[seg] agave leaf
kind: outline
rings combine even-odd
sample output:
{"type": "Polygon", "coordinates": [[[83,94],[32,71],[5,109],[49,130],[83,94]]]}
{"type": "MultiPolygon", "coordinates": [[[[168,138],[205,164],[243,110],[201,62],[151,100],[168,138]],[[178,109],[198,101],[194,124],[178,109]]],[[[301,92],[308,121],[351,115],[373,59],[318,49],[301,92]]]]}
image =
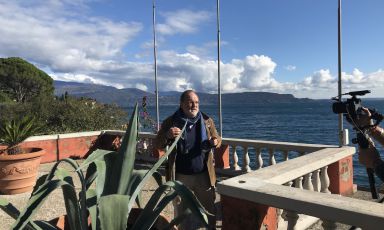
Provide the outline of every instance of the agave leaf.
{"type": "MultiPolygon", "coordinates": [[[[129,186],[129,188],[136,187],[140,182],[147,172],[147,170],[136,170],[134,169],[132,174],[129,186]]],[[[139,208],[142,208],[144,203],[143,202],[141,194],[141,192],[137,195],[136,202],[139,208]]],[[[125,194],[131,196],[134,191],[132,190],[128,191],[128,194],[125,194]]]]}
{"type": "Polygon", "coordinates": [[[57,230],[57,227],[53,225],[48,222],[44,221],[34,221],[35,224],[39,227],[41,227],[38,229],[47,230],[57,230]]]}
{"type": "Polygon", "coordinates": [[[95,160],[100,158],[107,154],[113,153],[116,151],[105,150],[99,149],[97,149],[91,153],[87,158],[87,159],[84,160],[81,165],[77,170],[82,170],[86,168],[89,165],[95,161],[95,160]]]}
{"type": "Polygon", "coordinates": [[[99,201],[98,208],[99,213],[100,229],[127,229],[127,224],[129,212],[127,204],[130,198],[128,195],[113,194],[113,195],[102,196],[99,201]]]}
{"type": "Polygon", "coordinates": [[[80,166],[79,165],[75,160],[69,158],[65,158],[58,161],[54,164],[46,179],[46,181],[52,180],[52,179],[55,175],[55,173],[58,168],[59,164],[63,163],[61,162],[65,162],[67,163],[74,168],[74,169],[78,175],[80,180],[81,180],[81,183],[84,183],[84,175],[82,171],[80,170],[78,170],[80,166]]]}
{"type": "Polygon", "coordinates": [[[1,209],[10,216],[15,219],[20,215],[20,211],[14,206],[6,200],[0,197],[0,209],[1,209]]]}
{"type": "MultiPolygon", "coordinates": [[[[134,168],[133,172],[130,185],[129,186],[130,190],[128,194],[126,194],[132,196],[132,194],[141,181],[144,177],[148,171],[149,170],[135,170],[134,168]]],[[[163,184],[162,175],[157,171],[155,171],[152,175],[152,176],[155,180],[159,186],[163,184]]],[[[143,206],[143,202],[141,194],[141,190],[136,199],[136,202],[139,208],[142,208],[143,206]]]]}
{"type": "Polygon", "coordinates": [[[169,183],[172,187],[178,194],[181,198],[181,201],[185,203],[184,205],[190,209],[194,215],[200,219],[207,227],[208,225],[208,220],[207,215],[211,215],[212,217],[212,214],[205,210],[205,209],[200,202],[193,193],[193,192],[180,182],[178,181],[169,181],[169,183]]]}
{"type": "Polygon", "coordinates": [[[87,206],[91,220],[92,229],[94,230],[98,229],[97,222],[97,197],[96,190],[92,189],[88,189],[87,192],[87,206]]]}
{"type": "Polygon", "coordinates": [[[92,185],[94,181],[97,177],[97,173],[95,164],[93,163],[91,163],[87,169],[86,174],[85,180],[86,186],[87,191],[91,185],[92,185]]]}
{"type": "Polygon", "coordinates": [[[192,214],[193,214],[197,217],[208,227],[208,221],[207,214],[211,215],[204,208],[193,193],[184,185],[178,181],[168,181],[163,185],[158,188],[154,193],[139,217],[132,228],[133,229],[141,229],[142,226],[144,230],[145,229],[149,229],[157,219],[161,212],[166,206],[169,203],[178,195],[181,197],[182,202],[184,202],[186,207],[190,209],[192,214]],[[161,197],[166,190],[171,189],[175,190],[168,193],[162,198],[161,197]]]}
{"type": "Polygon", "coordinates": [[[168,226],[165,227],[164,230],[171,229],[172,229],[173,226],[177,226],[178,225],[187,217],[192,214],[192,213],[190,209],[186,209],[183,213],[179,215],[171,221],[168,225],[168,226]]]}
{"type": "MultiPolygon", "coordinates": [[[[156,199],[152,199],[153,195],[150,200],[153,205],[148,206],[148,205],[143,209],[136,221],[132,227],[131,230],[148,229],[150,229],[155,222],[158,218],[161,212],[164,208],[162,209],[156,209],[154,210],[153,208],[159,200],[161,198],[159,197],[155,200],[156,199]]],[[[161,201],[162,203],[166,203],[164,207],[175,198],[177,197],[177,193],[175,191],[171,191],[165,195],[161,201]]]]}
{"type": "Polygon", "coordinates": [[[96,184],[96,188],[97,198],[98,200],[101,196],[103,194],[107,179],[107,162],[110,162],[109,158],[106,155],[104,160],[95,160],[94,163],[96,166],[97,173],[96,184]]]}
{"type": "Polygon", "coordinates": [[[138,105],[136,102],[135,108],[131,116],[127,130],[123,138],[121,146],[118,152],[119,153],[114,165],[111,177],[116,179],[112,180],[109,186],[110,190],[108,191],[113,194],[117,193],[122,195],[127,193],[129,191],[129,187],[130,181],[134,166],[136,150],[137,139],[138,135],[138,105]]]}
{"type": "Polygon", "coordinates": [[[153,172],[152,176],[155,180],[157,182],[158,186],[161,186],[163,183],[163,178],[161,174],[162,173],[157,172],[159,171],[154,171],[156,172],[153,172]]]}
{"type": "Polygon", "coordinates": [[[86,223],[82,223],[86,220],[82,219],[80,207],[77,199],[76,192],[72,177],[71,177],[69,172],[66,170],[60,168],[56,170],[55,174],[59,179],[64,181],[68,183],[63,185],[62,186],[63,195],[67,213],[68,220],[70,228],[74,230],[79,229],[87,229],[87,227],[86,223]]]}
{"type": "MultiPolygon", "coordinates": [[[[130,200],[128,204],[129,211],[133,206],[134,202],[136,198],[142,189],[149,179],[153,174],[167,158],[171,152],[172,152],[181,136],[181,135],[179,135],[168,149],[165,154],[161,157],[147,173],[136,188],[135,188],[130,200]]],[[[184,132],[186,126],[186,122],[181,132],[181,134],[184,132]]]]}
{"type": "MultiPolygon", "coordinates": [[[[66,175],[66,177],[70,177],[70,175],[65,169],[65,174],[61,175],[62,172],[63,173],[64,173],[63,169],[59,168],[60,163],[66,163],[70,165],[75,171],[80,181],[81,189],[79,193],[79,203],[80,216],[79,214],[78,216],[76,212],[77,217],[81,217],[80,220],[86,220],[87,218],[86,201],[86,184],[82,170],[78,170],[80,167],[77,161],[74,160],[69,158],[64,158],[66,159],[62,159],[55,163],[48,175],[46,176],[45,181],[47,182],[53,179],[54,176],[62,175],[59,179],[64,180],[64,175],[66,175]]],[[[75,224],[77,225],[75,226],[80,226],[84,229],[86,227],[86,223],[79,222],[75,224]],[[80,223],[84,224],[81,226],[80,223]]],[[[71,180],[66,182],[70,184],[74,187],[73,182],[71,177],[71,180]]],[[[77,222],[77,220],[70,219],[70,221],[74,221],[77,222]]],[[[65,189],[71,189],[69,188],[63,188],[63,193],[65,189]]],[[[34,194],[35,190],[32,194],[34,194]]],[[[69,191],[68,196],[70,193],[69,191]]],[[[68,217],[70,218],[69,214],[68,217]]]]}
{"type": "Polygon", "coordinates": [[[16,221],[12,226],[12,229],[18,230],[19,229],[23,229],[33,216],[35,213],[46,199],[49,194],[57,188],[65,184],[66,184],[66,182],[61,180],[51,180],[39,187],[29,200],[24,210],[19,216],[16,221]]]}
{"type": "Polygon", "coordinates": [[[46,178],[48,177],[48,174],[43,174],[45,175],[40,176],[37,180],[35,184],[32,193],[31,191],[31,195],[34,194],[39,187],[46,182],[46,178]]]}
{"type": "MultiPolygon", "coordinates": [[[[14,219],[17,219],[20,214],[19,210],[14,206],[6,200],[0,197],[0,209],[1,209],[11,217],[14,219]]],[[[41,229],[37,224],[32,221],[29,221],[25,228],[27,229],[34,230],[39,230],[41,229]]]]}

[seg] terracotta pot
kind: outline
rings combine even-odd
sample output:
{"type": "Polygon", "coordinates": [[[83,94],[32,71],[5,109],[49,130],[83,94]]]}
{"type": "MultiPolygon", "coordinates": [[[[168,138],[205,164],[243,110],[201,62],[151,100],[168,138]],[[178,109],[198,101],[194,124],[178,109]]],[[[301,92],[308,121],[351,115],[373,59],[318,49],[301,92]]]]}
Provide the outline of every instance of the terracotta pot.
{"type": "Polygon", "coordinates": [[[0,194],[4,194],[6,195],[22,193],[31,191],[36,182],[36,179],[40,163],[41,157],[46,152],[40,148],[24,148],[23,151],[27,153],[12,155],[0,155],[0,194]]]}
{"type": "MultiPolygon", "coordinates": [[[[67,215],[62,215],[62,216],[55,218],[49,221],[49,223],[56,227],[57,230],[71,230],[67,215]]],[[[88,218],[88,229],[92,229],[91,226],[91,220],[89,216],[88,218]]]]}

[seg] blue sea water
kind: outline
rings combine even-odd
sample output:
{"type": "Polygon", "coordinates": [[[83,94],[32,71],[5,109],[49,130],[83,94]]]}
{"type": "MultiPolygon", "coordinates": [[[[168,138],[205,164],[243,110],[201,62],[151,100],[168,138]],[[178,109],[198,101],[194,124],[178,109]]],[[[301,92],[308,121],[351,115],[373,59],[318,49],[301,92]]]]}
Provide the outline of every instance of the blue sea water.
{"type": "MultiPolygon", "coordinates": [[[[304,103],[275,104],[255,105],[225,105],[222,109],[222,118],[223,122],[222,127],[223,137],[230,138],[255,139],[260,140],[292,142],[300,143],[323,144],[338,145],[338,116],[332,112],[332,100],[317,100],[312,102],[304,103]]],[[[354,154],[354,181],[360,186],[368,187],[368,181],[365,168],[358,163],[357,154],[354,154]]],[[[218,107],[215,105],[201,105],[200,110],[212,116],[218,127],[218,107]]],[[[371,108],[376,108],[379,112],[384,112],[384,100],[363,100],[363,106],[371,108]]],[[[179,107],[175,106],[160,106],[160,122],[173,112],[179,107]]],[[[349,129],[349,133],[350,139],[354,138],[355,134],[351,126],[344,120],[344,127],[349,129]]],[[[153,119],[155,117],[155,108],[149,105],[148,110],[153,119]]],[[[384,152],[382,147],[378,146],[381,155],[384,156],[384,152]]],[[[255,159],[251,159],[251,168],[255,163],[255,159]]],[[[380,182],[378,177],[376,181],[380,182]]]]}

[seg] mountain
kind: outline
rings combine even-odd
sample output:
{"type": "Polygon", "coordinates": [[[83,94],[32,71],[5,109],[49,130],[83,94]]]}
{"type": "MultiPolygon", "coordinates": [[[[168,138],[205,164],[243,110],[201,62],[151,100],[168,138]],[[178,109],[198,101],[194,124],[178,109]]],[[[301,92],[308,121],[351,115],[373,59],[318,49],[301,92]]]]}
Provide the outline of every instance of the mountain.
{"type": "MultiPolygon", "coordinates": [[[[133,105],[137,102],[141,103],[143,97],[147,96],[148,105],[155,105],[155,94],[134,88],[130,88],[118,89],[114,87],[94,84],[70,82],[58,81],[54,81],[55,95],[60,96],[67,91],[70,96],[92,98],[103,103],[115,103],[123,107],[128,107],[133,105]]],[[[246,92],[242,93],[234,93],[222,94],[222,105],[231,104],[244,104],[249,105],[254,104],[277,103],[298,103],[312,101],[311,99],[305,98],[304,99],[296,98],[291,94],[281,94],[265,92],[246,92]]],[[[164,105],[175,105],[179,104],[180,92],[172,91],[167,92],[159,92],[159,104],[164,105]]],[[[218,98],[217,94],[199,93],[200,105],[217,104],[218,98]]]]}

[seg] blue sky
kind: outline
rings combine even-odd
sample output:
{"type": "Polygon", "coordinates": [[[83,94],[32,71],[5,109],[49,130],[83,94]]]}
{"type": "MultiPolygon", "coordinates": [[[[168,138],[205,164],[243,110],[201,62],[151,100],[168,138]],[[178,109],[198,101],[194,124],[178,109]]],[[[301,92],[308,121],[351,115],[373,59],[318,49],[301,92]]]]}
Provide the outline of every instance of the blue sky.
{"type": "MultiPolygon", "coordinates": [[[[133,87],[154,92],[152,30],[152,0],[16,0],[12,1],[0,0],[0,57],[19,56],[42,68],[56,80],[74,81],[110,85],[120,88],[133,87]]],[[[328,98],[337,94],[337,10],[338,0],[245,0],[239,1],[221,0],[222,84],[223,92],[263,91],[293,94],[297,97],[328,98]]],[[[157,10],[158,71],[159,91],[175,90],[182,91],[190,87],[201,92],[215,93],[217,88],[216,19],[216,0],[156,0],[157,10]]],[[[343,0],[343,91],[369,89],[373,92],[369,97],[384,97],[384,18],[384,1],[343,0]]]]}

